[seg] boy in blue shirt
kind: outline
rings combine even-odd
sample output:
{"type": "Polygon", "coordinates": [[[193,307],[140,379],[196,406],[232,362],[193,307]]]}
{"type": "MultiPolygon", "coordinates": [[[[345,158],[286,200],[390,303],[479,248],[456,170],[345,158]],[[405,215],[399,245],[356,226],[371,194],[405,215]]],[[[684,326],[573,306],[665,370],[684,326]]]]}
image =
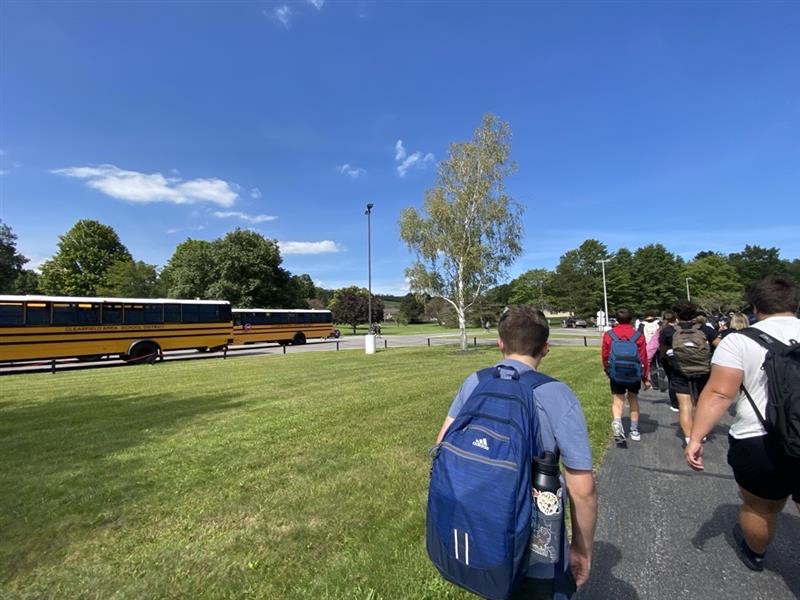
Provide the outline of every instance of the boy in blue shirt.
{"type": "MultiPolygon", "coordinates": [[[[569,548],[569,572],[575,583],[566,589],[558,584],[551,565],[533,564],[528,570],[524,583],[513,597],[521,599],[567,598],[588,580],[591,566],[592,549],[597,513],[597,499],[592,467],[592,459],[586,422],[579,402],[570,388],[561,382],[553,381],[537,387],[534,396],[544,450],[559,453],[564,466],[564,476],[571,512],[572,536],[569,548]]],[[[548,352],[549,325],[542,311],[526,306],[510,306],[501,317],[498,324],[498,346],[504,357],[496,366],[522,373],[529,370],[537,370],[541,361],[548,352]]],[[[453,401],[437,438],[439,444],[479,381],[477,374],[473,373],[465,380],[453,401]]]]}

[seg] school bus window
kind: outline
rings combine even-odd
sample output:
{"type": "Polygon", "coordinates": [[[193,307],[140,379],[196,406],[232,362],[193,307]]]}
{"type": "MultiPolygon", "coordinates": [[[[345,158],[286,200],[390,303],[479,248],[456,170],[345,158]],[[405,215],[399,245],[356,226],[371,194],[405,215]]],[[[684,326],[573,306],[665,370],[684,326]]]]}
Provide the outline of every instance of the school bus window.
{"type": "Polygon", "coordinates": [[[180,304],[169,303],[164,305],[164,323],[181,323],[180,310],[180,304]]]}
{"type": "Polygon", "coordinates": [[[219,321],[224,322],[230,322],[232,318],[232,308],[228,303],[223,305],[215,305],[214,307],[219,321]]]}
{"type": "Polygon", "coordinates": [[[50,325],[51,318],[50,309],[50,305],[46,303],[28,303],[26,306],[26,325],[50,325]]]}
{"type": "Polygon", "coordinates": [[[0,326],[19,326],[24,324],[24,312],[22,303],[4,303],[0,305],[0,326]]]}
{"type": "Polygon", "coordinates": [[[103,307],[102,320],[104,324],[121,324],[122,320],[123,312],[121,304],[104,304],[103,307]]]}
{"type": "Polygon", "coordinates": [[[266,322],[266,317],[265,313],[250,313],[251,323],[259,325],[264,325],[266,322]]]}
{"type": "Polygon", "coordinates": [[[163,323],[163,304],[146,304],[144,307],[144,323],[151,324],[159,324],[163,323]]]}
{"type": "Polygon", "coordinates": [[[198,321],[203,323],[208,322],[216,322],[222,319],[220,317],[220,312],[217,305],[198,305],[198,321]]]}
{"type": "Polygon", "coordinates": [[[142,324],[144,321],[144,307],[139,304],[124,304],[124,315],[123,319],[125,324],[142,324]]]}
{"type": "Polygon", "coordinates": [[[198,323],[198,313],[197,309],[198,305],[190,304],[181,304],[182,312],[182,323],[198,323]]]}
{"type": "Polygon", "coordinates": [[[77,305],[68,303],[53,303],[53,314],[52,321],[53,325],[73,325],[78,324],[77,311],[77,305]]]}
{"type": "Polygon", "coordinates": [[[86,304],[82,303],[77,305],[75,315],[76,323],[83,325],[96,325],[101,323],[101,317],[100,304],[86,304]]]}

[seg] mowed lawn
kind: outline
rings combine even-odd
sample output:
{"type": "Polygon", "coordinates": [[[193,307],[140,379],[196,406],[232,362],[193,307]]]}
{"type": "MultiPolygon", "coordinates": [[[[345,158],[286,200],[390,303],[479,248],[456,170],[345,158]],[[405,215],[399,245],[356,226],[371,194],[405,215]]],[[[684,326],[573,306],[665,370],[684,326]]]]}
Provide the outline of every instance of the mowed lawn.
{"type": "MultiPolygon", "coordinates": [[[[467,598],[440,579],[426,557],[424,546],[425,505],[429,464],[428,452],[460,381],[473,370],[490,364],[499,356],[496,349],[480,348],[461,354],[450,348],[388,350],[369,357],[357,351],[231,358],[0,378],[0,598],[467,598]]],[[[553,348],[542,369],[572,385],[585,406],[597,463],[608,439],[608,393],[596,348],[553,348]]]]}

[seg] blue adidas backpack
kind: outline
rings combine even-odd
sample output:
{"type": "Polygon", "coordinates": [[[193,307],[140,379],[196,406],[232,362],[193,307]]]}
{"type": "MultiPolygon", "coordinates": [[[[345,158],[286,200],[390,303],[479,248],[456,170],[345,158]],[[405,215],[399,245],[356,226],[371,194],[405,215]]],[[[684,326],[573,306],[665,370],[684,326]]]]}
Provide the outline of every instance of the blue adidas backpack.
{"type": "Polygon", "coordinates": [[[534,371],[526,371],[521,375],[512,367],[494,367],[478,371],[478,384],[447,431],[441,443],[434,448],[427,508],[426,543],[429,557],[444,578],[484,598],[502,600],[508,597],[524,576],[528,562],[531,527],[531,457],[540,455],[542,451],[533,392],[535,388],[554,379],[534,371]]]}
{"type": "Polygon", "coordinates": [[[629,339],[625,340],[621,339],[612,329],[607,332],[612,339],[608,363],[608,376],[614,381],[624,384],[634,384],[642,381],[642,366],[636,342],[641,335],[637,330],[629,339]]]}

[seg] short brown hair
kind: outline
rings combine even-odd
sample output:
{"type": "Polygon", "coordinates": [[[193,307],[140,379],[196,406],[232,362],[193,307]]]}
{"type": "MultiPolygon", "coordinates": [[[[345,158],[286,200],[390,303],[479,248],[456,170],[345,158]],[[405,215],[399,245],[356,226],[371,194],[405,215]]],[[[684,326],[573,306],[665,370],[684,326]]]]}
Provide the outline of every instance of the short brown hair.
{"type": "Polygon", "coordinates": [[[617,320],[620,324],[627,324],[631,322],[633,316],[632,312],[629,308],[625,307],[620,307],[616,312],[615,316],[617,320]]]}
{"type": "Polygon", "coordinates": [[[768,276],[752,285],[747,294],[747,299],[758,312],[767,315],[786,312],[796,313],[799,303],[798,288],[788,277],[776,276],[768,276]]]}
{"type": "Polygon", "coordinates": [[[549,324],[542,311],[529,306],[511,306],[501,315],[498,325],[498,334],[504,345],[506,354],[520,354],[535,357],[542,356],[549,336],[549,324]]]}

